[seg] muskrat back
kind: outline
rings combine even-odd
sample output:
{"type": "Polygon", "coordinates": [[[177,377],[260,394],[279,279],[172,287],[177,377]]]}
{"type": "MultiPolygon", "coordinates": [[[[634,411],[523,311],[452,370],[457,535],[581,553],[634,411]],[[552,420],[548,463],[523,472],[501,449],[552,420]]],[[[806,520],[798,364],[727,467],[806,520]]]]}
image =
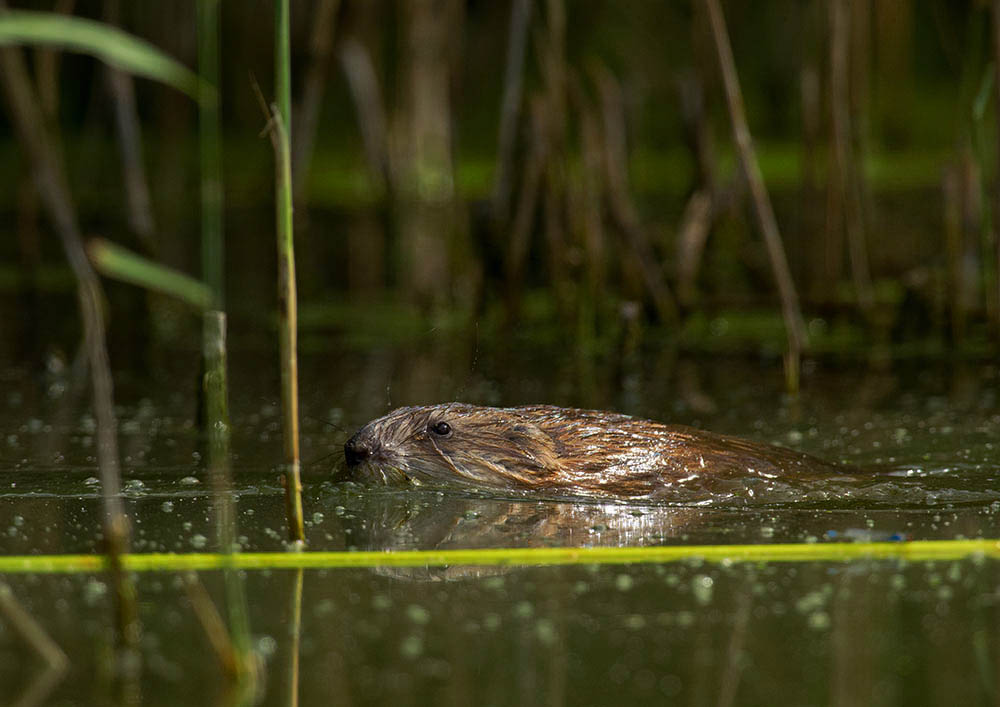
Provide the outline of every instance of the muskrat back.
{"type": "Polygon", "coordinates": [[[483,407],[456,402],[438,405],[400,408],[364,426],[344,446],[348,470],[352,479],[381,483],[454,484],[478,488],[510,490],[540,490],[605,497],[647,497],[664,495],[672,489],[725,479],[830,476],[841,468],[792,450],[677,425],[668,425],[615,413],[540,405],[508,408],[483,407]]]}

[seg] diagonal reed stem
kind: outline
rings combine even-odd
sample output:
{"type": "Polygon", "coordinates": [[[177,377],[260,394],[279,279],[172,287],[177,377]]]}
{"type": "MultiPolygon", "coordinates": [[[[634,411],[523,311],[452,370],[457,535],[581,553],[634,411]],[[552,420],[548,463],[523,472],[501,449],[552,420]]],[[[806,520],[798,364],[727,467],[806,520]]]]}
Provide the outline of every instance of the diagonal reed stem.
{"type": "Polygon", "coordinates": [[[799,362],[802,350],[807,343],[807,337],[796,290],[788,264],[773,208],[762,175],[747,122],[745,109],[724,15],[719,0],[703,0],[708,16],[719,63],[734,142],[736,146],[742,171],[750,189],[755,212],[771,263],[780,296],[788,343],[786,358],[786,382],[790,393],[799,393],[799,362]]]}
{"type": "Polygon", "coordinates": [[[138,666],[140,626],[134,585],[123,566],[121,556],[129,551],[129,523],[122,504],[116,422],[113,406],[113,386],[106,346],[102,288],[87,257],[61,159],[45,131],[38,100],[29,78],[22,53],[19,49],[0,49],[0,82],[8,104],[11,121],[20,144],[27,153],[36,187],[57,232],[77,281],[77,292],[92,383],[93,407],[97,425],[97,451],[104,505],[104,534],[116,608],[117,638],[127,657],[123,664],[138,666]]]}

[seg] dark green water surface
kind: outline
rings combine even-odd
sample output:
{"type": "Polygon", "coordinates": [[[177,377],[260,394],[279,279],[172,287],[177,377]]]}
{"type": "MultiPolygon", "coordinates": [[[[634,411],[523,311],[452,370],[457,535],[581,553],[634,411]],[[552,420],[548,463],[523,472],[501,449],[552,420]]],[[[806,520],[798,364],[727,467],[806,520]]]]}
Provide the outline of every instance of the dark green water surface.
{"type": "MultiPolygon", "coordinates": [[[[863,364],[807,366],[800,400],[782,398],[782,372],[775,358],[716,357],[699,363],[671,356],[640,356],[628,366],[581,363],[569,353],[487,355],[472,341],[454,346],[306,353],[302,357],[307,535],[310,551],[858,542],[1000,537],[1000,413],[995,365],[912,361],[876,371],[863,364]],[[822,457],[873,469],[873,482],[847,494],[835,486],[793,490],[771,497],[649,504],[485,497],[452,492],[368,488],[336,482],[345,434],[394,406],[452,400],[494,404],[550,403],[610,409],[790,446],[822,457]]],[[[436,567],[306,570],[303,579],[299,703],[449,705],[719,704],[784,705],[996,704],[1000,698],[1000,563],[974,555],[946,561],[877,560],[711,564],[695,559],[662,564],[489,567],[436,567]]],[[[54,355],[45,374],[9,367],[0,371],[0,555],[96,553],[101,512],[93,445],[94,424],[69,367],[54,355]]],[[[116,374],[125,492],[137,552],[208,552],[215,549],[212,500],[195,423],[196,354],[182,351],[163,360],[144,361],[116,374]]],[[[239,543],[247,552],[284,550],[283,494],[276,469],[281,447],[273,353],[250,348],[232,354],[232,402],[239,543]]],[[[71,665],[43,704],[111,704],[107,659],[112,635],[109,589],[102,575],[12,574],[0,577],[20,603],[68,654],[71,665]]],[[[143,704],[226,704],[225,682],[179,573],[149,572],[137,575],[143,626],[143,704]]],[[[253,637],[264,661],[263,704],[289,703],[293,570],[244,572],[253,637]]],[[[44,678],[44,665],[0,616],[0,704],[16,704],[44,678]]],[[[222,574],[207,571],[199,577],[213,598],[222,603],[222,574]]]]}

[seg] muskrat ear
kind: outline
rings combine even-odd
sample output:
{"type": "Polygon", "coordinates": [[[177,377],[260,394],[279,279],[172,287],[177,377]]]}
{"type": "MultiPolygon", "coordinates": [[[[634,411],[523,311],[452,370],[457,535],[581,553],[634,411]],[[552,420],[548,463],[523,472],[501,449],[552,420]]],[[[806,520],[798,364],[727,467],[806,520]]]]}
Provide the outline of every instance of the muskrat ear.
{"type": "Polygon", "coordinates": [[[503,433],[503,436],[510,442],[520,448],[527,446],[550,446],[552,442],[550,436],[538,426],[530,423],[520,423],[512,426],[503,433]]]}

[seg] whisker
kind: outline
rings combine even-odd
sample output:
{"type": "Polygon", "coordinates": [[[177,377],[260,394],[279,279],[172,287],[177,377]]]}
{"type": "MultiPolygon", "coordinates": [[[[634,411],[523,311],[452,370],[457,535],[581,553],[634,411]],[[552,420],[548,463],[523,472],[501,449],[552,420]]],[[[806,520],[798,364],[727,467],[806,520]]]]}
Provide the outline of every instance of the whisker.
{"type": "Polygon", "coordinates": [[[342,450],[338,450],[330,451],[329,453],[303,463],[303,467],[309,467],[332,457],[339,454],[342,454],[342,450]]]}
{"type": "Polygon", "coordinates": [[[349,432],[339,425],[323,418],[307,414],[302,417],[304,417],[309,419],[326,425],[347,436],[349,432]]]}

